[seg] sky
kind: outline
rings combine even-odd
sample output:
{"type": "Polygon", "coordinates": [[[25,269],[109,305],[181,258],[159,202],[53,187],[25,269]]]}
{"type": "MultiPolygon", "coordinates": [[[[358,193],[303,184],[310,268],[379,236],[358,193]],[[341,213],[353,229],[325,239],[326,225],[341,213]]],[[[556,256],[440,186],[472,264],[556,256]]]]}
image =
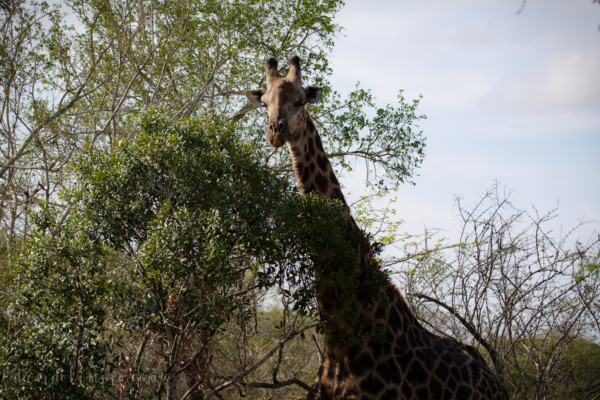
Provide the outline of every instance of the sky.
{"type": "MultiPolygon", "coordinates": [[[[455,200],[458,195],[467,204],[473,204],[496,182],[511,193],[512,202],[518,207],[533,212],[532,206],[543,212],[558,207],[558,218],[553,222],[556,235],[569,230],[581,220],[593,221],[582,230],[583,235],[600,230],[600,6],[589,0],[528,0],[521,12],[522,0],[348,0],[336,19],[345,29],[337,39],[330,61],[333,88],[343,94],[353,89],[358,80],[363,88],[371,88],[380,106],[395,102],[399,90],[403,89],[407,100],[423,95],[420,110],[428,118],[418,124],[427,140],[426,158],[412,185],[403,185],[398,192],[397,210],[404,223],[401,229],[412,234],[422,233],[425,227],[436,228],[451,238],[460,226],[455,200]]],[[[351,200],[363,191],[350,171],[342,179],[351,200]]]]}

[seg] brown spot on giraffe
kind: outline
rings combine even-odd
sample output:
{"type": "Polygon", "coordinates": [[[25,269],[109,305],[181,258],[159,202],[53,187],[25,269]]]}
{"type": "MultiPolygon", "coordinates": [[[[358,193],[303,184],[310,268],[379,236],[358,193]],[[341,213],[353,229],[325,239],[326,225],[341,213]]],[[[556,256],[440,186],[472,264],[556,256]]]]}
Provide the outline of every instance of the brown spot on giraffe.
{"type": "MultiPolygon", "coordinates": [[[[350,307],[358,311],[359,319],[382,334],[366,339],[350,334],[344,344],[325,336],[324,358],[316,380],[308,396],[308,400],[342,400],[455,399],[507,399],[507,393],[476,350],[453,339],[434,335],[421,326],[396,287],[385,278],[381,294],[369,294],[368,283],[377,276],[368,268],[374,265],[368,249],[359,249],[359,255],[355,264],[350,270],[355,271],[361,283],[349,300],[342,304],[331,297],[333,282],[318,282],[317,300],[320,314],[324,321],[332,320],[344,330],[353,324],[346,321],[350,307]]],[[[319,196],[340,201],[344,204],[351,229],[358,229],[352,218],[311,116],[304,105],[319,101],[323,92],[322,88],[302,86],[299,58],[295,56],[289,59],[290,71],[285,77],[280,74],[274,57],[267,60],[267,88],[245,92],[247,96],[256,107],[265,107],[269,117],[267,141],[277,148],[287,143],[292,158],[294,171],[301,194],[316,191],[319,196]]]]}

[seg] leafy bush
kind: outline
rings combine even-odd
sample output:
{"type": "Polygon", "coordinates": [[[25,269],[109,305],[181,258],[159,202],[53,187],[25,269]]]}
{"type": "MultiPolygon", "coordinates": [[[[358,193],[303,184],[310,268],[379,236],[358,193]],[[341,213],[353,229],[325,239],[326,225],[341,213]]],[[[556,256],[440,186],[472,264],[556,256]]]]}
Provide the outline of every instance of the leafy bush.
{"type": "Polygon", "coordinates": [[[329,245],[342,255],[338,262],[345,263],[357,248],[347,245],[342,205],[311,196],[303,197],[254,158],[252,147],[239,141],[230,126],[216,119],[194,120],[180,126],[170,126],[150,116],[142,120],[143,130],[132,141],[116,143],[112,153],[84,152],[74,165],[74,184],[61,195],[69,205],[68,214],[62,217],[49,205],[36,215],[37,227],[22,256],[12,284],[19,289],[6,322],[10,333],[1,343],[0,363],[4,372],[0,393],[5,397],[34,398],[99,398],[105,392],[121,397],[138,398],[142,396],[169,397],[208,389],[211,348],[225,322],[244,316],[258,290],[288,285],[284,292],[306,315],[314,305],[312,255],[330,253],[329,245]]]}

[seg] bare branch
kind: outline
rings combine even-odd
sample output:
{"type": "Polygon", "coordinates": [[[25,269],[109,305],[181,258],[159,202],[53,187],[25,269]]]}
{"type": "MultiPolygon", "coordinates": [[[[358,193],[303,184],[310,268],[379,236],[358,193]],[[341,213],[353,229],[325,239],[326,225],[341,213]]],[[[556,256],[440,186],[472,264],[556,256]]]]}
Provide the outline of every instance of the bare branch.
{"type": "Polygon", "coordinates": [[[471,333],[477,342],[481,344],[489,353],[493,363],[496,366],[498,358],[495,350],[480,334],[478,330],[472,323],[468,321],[463,317],[452,307],[436,299],[426,295],[417,293],[410,293],[407,295],[423,299],[438,305],[445,309],[449,312],[460,321],[463,326],[471,333]]]}

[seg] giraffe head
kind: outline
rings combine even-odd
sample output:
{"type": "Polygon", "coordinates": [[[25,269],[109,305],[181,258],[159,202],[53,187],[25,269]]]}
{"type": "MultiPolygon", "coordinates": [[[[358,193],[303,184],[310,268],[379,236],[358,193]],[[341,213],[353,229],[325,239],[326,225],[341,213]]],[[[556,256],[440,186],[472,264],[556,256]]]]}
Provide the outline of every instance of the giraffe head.
{"type": "Polygon", "coordinates": [[[288,61],[290,68],[288,74],[284,77],[279,73],[277,60],[273,58],[268,59],[266,65],[266,89],[262,88],[244,92],[254,106],[266,108],[269,118],[268,128],[266,134],[268,142],[275,147],[279,147],[289,141],[295,141],[301,133],[300,125],[302,118],[300,118],[307,103],[313,104],[319,101],[323,93],[323,88],[309,86],[303,89],[301,76],[300,61],[299,56],[293,56],[288,61]]]}

